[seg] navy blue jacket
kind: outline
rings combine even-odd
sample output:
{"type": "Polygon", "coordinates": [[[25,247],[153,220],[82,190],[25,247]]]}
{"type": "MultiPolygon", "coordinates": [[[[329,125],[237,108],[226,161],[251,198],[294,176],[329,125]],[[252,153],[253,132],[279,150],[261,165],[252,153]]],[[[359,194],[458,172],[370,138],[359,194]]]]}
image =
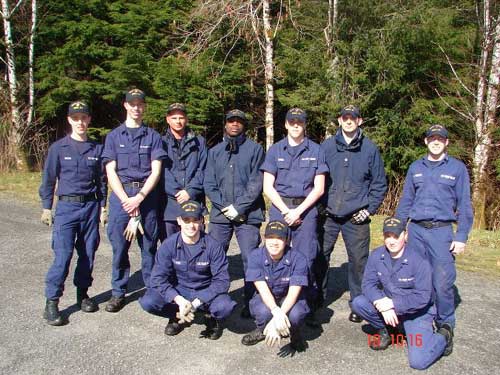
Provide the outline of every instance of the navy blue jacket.
{"type": "Polygon", "coordinates": [[[82,149],[82,155],[72,143],[77,142],[68,135],[52,144],[49,149],[43,172],[42,183],[39,189],[39,193],[42,203],[44,209],[51,209],[53,204],[53,199],[56,182],[57,182],[57,188],[56,195],[81,195],[96,194],[102,208],[106,205],[107,191],[106,175],[103,173],[101,156],[103,151],[103,146],[91,141],[87,141],[82,149]]]}
{"type": "Polygon", "coordinates": [[[180,232],[171,236],[164,241],[157,252],[150,280],[150,286],[156,290],[164,299],[167,303],[171,303],[179,293],[176,289],[178,285],[195,291],[195,297],[208,304],[217,296],[228,292],[230,285],[227,257],[220,243],[208,235],[202,232],[199,242],[200,245],[197,252],[193,254],[186,248],[180,232]]]}
{"type": "Polygon", "coordinates": [[[178,143],[168,128],[166,135],[162,137],[163,145],[168,157],[163,161],[163,185],[167,200],[163,216],[163,220],[168,221],[175,220],[179,212],[179,205],[176,200],[175,194],[182,190],[186,190],[190,196],[190,198],[204,204],[203,182],[208,152],[205,140],[202,136],[197,136],[191,131],[188,128],[184,137],[178,143]]]}
{"type": "Polygon", "coordinates": [[[264,221],[264,201],[262,195],[263,176],[259,169],[264,160],[264,152],[261,146],[243,134],[237,137],[237,150],[231,151],[226,136],[223,141],[209,150],[204,182],[205,193],[212,203],[212,208],[210,214],[210,222],[219,223],[231,223],[222,213],[221,209],[232,204],[240,215],[247,215],[247,224],[258,224],[264,221]]]}
{"type": "Polygon", "coordinates": [[[362,285],[362,293],[372,303],[376,300],[386,297],[393,299],[396,315],[401,315],[417,313],[426,308],[432,304],[432,270],[429,261],[421,256],[420,252],[406,244],[402,256],[398,259],[393,268],[390,254],[384,245],[377,248],[372,251],[368,259],[363,278],[362,285]]]}
{"type": "Polygon", "coordinates": [[[396,211],[396,216],[404,221],[408,219],[419,221],[458,221],[455,241],[466,242],[473,223],[473,214],[470,193],[470,183],[468,171],[462,162],[448,155],[434,167],[426,156],[412,163],[408,171],[403,189],[403,193],[396,211]]]}
{"type": "Polygon", "coordinates": [[[360,128],[358,134],[348,146],[340,128],[334,136],[330,137],[323,142],[321,146],[325,153],[326,162],[330,171],[322,201],[325,205],[328,212],[333,215],[343,217],[348,217],[361,209],[367,209],[373,216],[382,203],[387,189],[387,184],[383,161],[376,145],[364,135],[360,128]]]}
{"type": "Polygon", "coordinates": [[[122,183],[136,182],[142,182],[146,180],[151,173],[151,160],[162,160],[166,157],[166,153],[163,148],[160,134],[153,129],[142,125],[132,139],[127,130],[125,123],[124,123],[111,131],[106,137],[104,150],[102,156],[104,164],[113,160],[117,162],[116,171],[122,183]]]}
{"type": "Polygon", "coordinates": [[[276,300],[284,297],[288,294],[289,286],[301,286],[306,287],[308,284],[308,266],[306,258],[299,252],[287,247],[283,256],[278,262],[274,262],[270,256],[265,246],[252,250],[248,258],[248,265],[245,276],[246,282],[265,281],[276,300]]]}

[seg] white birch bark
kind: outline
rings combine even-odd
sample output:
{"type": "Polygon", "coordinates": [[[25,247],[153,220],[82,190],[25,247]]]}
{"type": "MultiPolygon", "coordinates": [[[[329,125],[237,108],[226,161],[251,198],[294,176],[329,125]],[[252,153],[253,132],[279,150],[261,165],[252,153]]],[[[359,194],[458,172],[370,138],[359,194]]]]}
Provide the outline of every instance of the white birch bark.
{"type": "Polygon", "coordinates": [[[269,0],[262,0],[263,10],[263,20],[265,40],[265,75],[266,97],[265,122],[266,134],[266,150],[268,150],[274,142],[273,106],[274,98],[273,75],[273,45],[270,15],[270,4],[269,0]]]}
{"type": "Polygon", "coordinates": [[[37,0],[31,0],[31,28],[30,32],[29,53],[29,95],[28,114],[26,127],[30,127],[33,121],[34,113],[35,94],[34,83],[34,62],[35,40],[35,35],[37,23],[37,0]]]}

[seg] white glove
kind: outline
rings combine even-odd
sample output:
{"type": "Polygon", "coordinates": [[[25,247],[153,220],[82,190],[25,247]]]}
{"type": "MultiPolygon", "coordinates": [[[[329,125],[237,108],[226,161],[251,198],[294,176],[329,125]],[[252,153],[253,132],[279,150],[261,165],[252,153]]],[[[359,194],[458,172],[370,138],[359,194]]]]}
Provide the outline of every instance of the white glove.
{"type": "Polygon", "coordinates": [[[287,316],[282,309],[278,306],[277,306],[271,310],[273,317],[272,321],[274,321],[274,325],[278,333],[282,336],[288,336],[290,333],[289,329],[291,325],[287,316]]]}
{"type": "Polygon", "coordinates": [[[100,222],[103,228],[105,227],[105,226],[108,222],[108,213],[106,208],[104,207],[102,207],[100,213],[100,222]]]}
{"type": "Polygon", "coordinates": [[[137,229],[143,236],[144,232],[141,222],[141,216],[139,215],[140,216],[131,217],[126,228],[123,233],[125,237],[126,240],[130,242],[131,241],[137,237],[137,229]]]}
{"type": "Polygon", "coordinates": [[[281,341],[281,337],[276,328],[274,324],[274,319],[272,319],[266,326],[263,332],[263,333],[266,337],[265,338],[265,342],[269,347],[273,347],[276,343],[279,347],[281,341]]]}
{"type": "Polygon", "coordinates": [[[358,224],[362,223],[368,219],[370,215],[369,211],[366,209],[362,209],[356,213],[352,216],[351,221],[354,224],[358,224]]]}
{"type": "Polygon", "coordinates": [[[41,217],[41,219],[40,219],[42,223],[47,225],[50,227],[52,226],[53,220],[52,216],[51,209],[43,209],[41,217]]]}
{"type": "Polygon", "coordinates": [[[174,302],[178,305],[179,309],[179,313],[177,317],[178,317],[180,323],[189,323],[193,321],[194,319],[194,312],[191,311],[193,307],[190,301],[186,300],[183,296],[179,295],[174,298],[174,302]]]}
{"type": "Polygon", "coordinates": [[[203,303],[200,299],[196,298],[191,302],[192,306],[192,310],[193,312],[197,310],[203,303]]]}
{"type": "Polygon", "coordinates": [[[239,214],[238,212],[232,204],[231,205],[226,207],[221,210],[224,215],[230,220],[233,221],[237,216],[238,218],[239,214]]]}

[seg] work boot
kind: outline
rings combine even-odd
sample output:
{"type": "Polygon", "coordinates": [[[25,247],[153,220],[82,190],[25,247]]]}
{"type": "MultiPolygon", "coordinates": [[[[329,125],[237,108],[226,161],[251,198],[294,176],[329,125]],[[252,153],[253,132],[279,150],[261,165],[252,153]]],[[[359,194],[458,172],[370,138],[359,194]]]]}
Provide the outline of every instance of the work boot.
{"type": "Polygon", "coordinates": [[[54,326],[60,326],[64,324],[63,319],[59,311],[58,306],[59,300],[53,300],[47,299],[43,317],[46,319],[48,324],[54,326]]]}
{"type": "Polygon", "coordinates": [[[174,336],[178,334],[184,329],[184,325],[179,323],[179,321],[176,317],[171,319],[170,318],[164,332],[166,336],[174,336]]]}
{"type": "Polygon", "coordinates": [[[291,329],[290,336],[290,346],[295,350],[298,352],[302,352],[306,350],[308,346],[301,333],[301,331],[299,327],[298,327],[291,329]]]}
{"type": "Polygon", "coordinates": [[[98,307],[97,306],[89,297],[87,293],[87,289],[85,288],[77,288],[77,304],[83,312],[91,313],[97,311],[98,307]]]}
{"type": "Polygon", "coordinates": [[[447,344],[444,351],[442,355],[444,356],[448,356],[452,353],[453,349],[453,338],[454,334],[453,329],[451,325],[447,323],[443,323],[440,327],[437,333],[441,334],[442,335],[446,338],[446,342],[447,344]]]}
{"type": "Polygon", "coordinates": [[[251,332],[243,337],[241,341],[243,345],[248,346],[252,346],[265,339],[265,336],[260,328],[257,328],[251,332]]]}
{"type": "Polygon", "coordinates": [[[363,320],[360,316],[353,312],[351,312],[348,318],[349,320],[350,321],[354,323],[361,323],[363,320]]]}
{"type": "Polygon", "coordinates": [[[216,340],[220,338],[222,335],[223,330],[222,323],[220,320],[218,320],[211,316],[205,316],[205,321],[206,329],[200,333],[200,337],[207,338],[212,340],[216,340]]]}
{"type": "Polygon", "coordinates": [[[123,297],[112,296],[108,302],[107,303],[105,309],[108,313],[109,312],[115,313],[120,311],[125,305],[125,297],[121,296],[123,297]]]}
{"type": "Polygon", "coordinates": [[[384,350],[388,348],[391,343],[391,337],[386,327],[383,328],[378,330],[377,333],[378,336],[373,335],[371,339],[371,341],[369,345],[371,349],[379,351],[380,350],[384,350]]]}

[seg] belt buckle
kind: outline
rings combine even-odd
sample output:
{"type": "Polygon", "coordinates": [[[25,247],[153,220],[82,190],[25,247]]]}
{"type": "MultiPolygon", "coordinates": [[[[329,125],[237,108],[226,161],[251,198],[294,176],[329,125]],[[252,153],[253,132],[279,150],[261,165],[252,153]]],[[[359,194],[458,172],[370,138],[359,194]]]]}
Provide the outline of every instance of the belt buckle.
{"type": "Polygon", "coordinates": [[[432,229],[434,227],[433,222],[425,222],[424,224],[424,228],[427,229],[432,229]]]}
{"type": "Polygon", "coordinates": [[[140,182],[139,182],[136,181],[132,182],[132,187],[137,189],[140,188],[140,182]]]}

